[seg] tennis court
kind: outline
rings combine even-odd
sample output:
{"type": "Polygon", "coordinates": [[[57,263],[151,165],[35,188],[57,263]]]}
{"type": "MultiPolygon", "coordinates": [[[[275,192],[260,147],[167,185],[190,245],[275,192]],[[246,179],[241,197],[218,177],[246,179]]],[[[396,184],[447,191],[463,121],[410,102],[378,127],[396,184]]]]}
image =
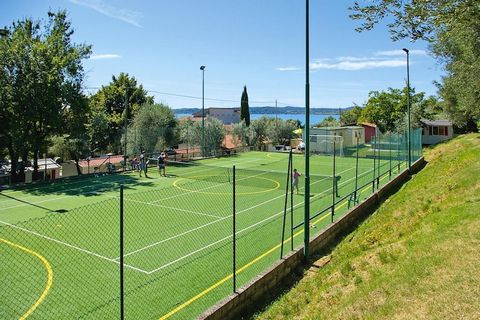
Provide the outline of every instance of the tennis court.
{"type": "MultiPolygon", "coordinates": [[[[1,292],[0,318],[19,318],[26,315],[34,319],[55,318],[105,319],[118,317],[120,301],[120,205],[124,211],[124,295],[125,317],[133,319],[188,319],[196,317],[215,303],[233,292],[232,273],[233,185],[235,189],[236,288],[245,284],[279,259],[283,217],[287,206],[292,209],[286,222],[286,246],[296,247],[303,242],[303,176],[300,181],[299,194],[287,191],[288,153],[247,152],[230,157],[200,160],[192,164],[171,163],[167,168],[167,177],[160,176],[156,168],[149,168],[149,178],[141,177],[136,172],[84,178],[0,193],[0,224],[1,272],[7,289],[1,292]],[[119,200],[119,186],[124,185],[123,204],[119,200]],[[232,168],[235,164],[235,181],[232,168]]],[[[331,210],[324,210],[336,202],[334,220],[347,210],[352,192],[359,189],[357,202],[369,195],[375,187],[375,180],[380,185],[405,168],[403,153],[401,157],[366,158],[344,157],[334,159],[330,156],[311,155],[311,207],[313,219],[310,224],[312,237],[331,222],[331,210]],[[336,180],[337,190],[332,194],[336,180]]],[[[293,155],[293,167],[304,173],[303,155],[293,155]]]]}

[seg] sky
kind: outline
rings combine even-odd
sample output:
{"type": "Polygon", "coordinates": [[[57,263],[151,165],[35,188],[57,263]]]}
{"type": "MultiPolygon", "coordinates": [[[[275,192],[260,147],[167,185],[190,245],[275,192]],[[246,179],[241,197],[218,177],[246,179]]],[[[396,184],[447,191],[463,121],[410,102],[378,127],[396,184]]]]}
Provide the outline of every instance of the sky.
{"type": "MultiPolygon", "coordinates": [[[[166,104],[173,108],[201,107],[202,85],[201,65],[205,65],[205,107],[238,107],[243,87],[247,86],[250,106],[272,106],[278,100],[278,106],[305,106],[305,1],[297,0],[129,0],[0,0],[0,26],[9,26],[16,20],[25,18],[46,19],[48,10],[66,9],[74,29],[73,42],[91,44],[93,52],[90,58],[84,61],[86,93],[94,93],[96,89],[109,83],[114,75],[125,72],[134,77],[154,96],[156,102],[166,104]]],[[[354,0],[310,0],[310,75],[311,107],[328,108],[343,108],[365,103],[370,91],[404,87],[406,82],[406,58],[402,48],[410,49],[410,82],[417,92],[423,91],[428,95],[437,94],[433,82],[441,80],[442,68],[428,53],[428,44],[424,42],[392,41],[385,25],[380,25],[372,31],[361,33],[354,31],[360,22],[350,20],[348,7],[354,0]]]]}

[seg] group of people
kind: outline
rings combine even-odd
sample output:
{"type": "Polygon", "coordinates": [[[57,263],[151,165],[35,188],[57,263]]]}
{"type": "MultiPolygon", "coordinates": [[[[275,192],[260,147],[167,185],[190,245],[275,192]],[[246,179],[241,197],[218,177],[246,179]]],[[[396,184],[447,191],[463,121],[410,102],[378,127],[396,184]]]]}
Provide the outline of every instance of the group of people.
{"type": "MultiPolygon", "coordinates": [[[[133,170],[137,170],[139,172],[139,176],[142,177],[142,172],[144,173],[145,177],[149,177],[147,175],[148,166],[150,163],[150,159],[146,157],[145,152],[146,151],[142,151],[140,155],[137,157],[136,155],[130,162],[131,166],[133,170]]],[[[161,175],[166,176],[166,168],[167,156],[165,152],[162,152],[157,158],[157,164],[160,176],[161,175]]]]}

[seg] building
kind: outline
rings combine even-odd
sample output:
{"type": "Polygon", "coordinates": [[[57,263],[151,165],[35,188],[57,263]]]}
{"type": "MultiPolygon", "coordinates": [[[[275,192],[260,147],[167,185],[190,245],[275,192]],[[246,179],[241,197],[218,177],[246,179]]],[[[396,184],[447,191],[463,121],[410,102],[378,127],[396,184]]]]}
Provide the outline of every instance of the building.
{"type": "Polygon", "coordinates": [[[423,126],[422,135],[422,144],[427,145],[435,144],[451,138],[453,137],[453,125],[451,121],[447,120],[430,120],[422,119],[421,122],[423,126]]]}
{"type": "Polygon", "coordinates": [[[334,143],[335,141],[335,149],[338,155],[343,155],[343,149],[356,146],[358,136],[358,143],[362,146],[365,142],[365,131],[363,127],[357,126],[347,126],[345,127],[330,127],[310,128],[310,151],[315,152],[329,154],[333,154],[334,143]]]}
{"type": "Polygon", "coordinates": [[[376,125],[376,124],[365,122],[359,124],[364,128],[365,134],[365,142],[369,143],[376,134],[378,129],[376,125]]]}
{"type": "MultiPolygon", "coordinates": [[[[237,123],[241,122],[240,121],[240,108],[227,108],[211,107],[205,109],[205,117],[213,117],[219,119],[223,124],[227,125],[237,123]]],[[[201,110],[193,114],[194,118],[200,117],[201,119],[202,115],[202,111],[201,110]]]]}

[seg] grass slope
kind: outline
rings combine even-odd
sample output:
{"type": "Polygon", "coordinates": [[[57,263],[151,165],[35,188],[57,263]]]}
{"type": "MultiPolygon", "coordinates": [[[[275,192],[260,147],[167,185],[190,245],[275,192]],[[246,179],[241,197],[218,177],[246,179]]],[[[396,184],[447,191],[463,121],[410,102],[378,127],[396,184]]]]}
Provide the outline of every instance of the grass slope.
{"type": "Polygon", "coordinates": [[[294,288],[256,317],[256,319],[443,319],[480,319],[480,134],[469,134],[457,138],[426,151],[426,160],[430,163],[398,192],[383,203],[373,215],[340,243],[330,254],[330,262],[320,269],[312,268],[294,288]]]}

